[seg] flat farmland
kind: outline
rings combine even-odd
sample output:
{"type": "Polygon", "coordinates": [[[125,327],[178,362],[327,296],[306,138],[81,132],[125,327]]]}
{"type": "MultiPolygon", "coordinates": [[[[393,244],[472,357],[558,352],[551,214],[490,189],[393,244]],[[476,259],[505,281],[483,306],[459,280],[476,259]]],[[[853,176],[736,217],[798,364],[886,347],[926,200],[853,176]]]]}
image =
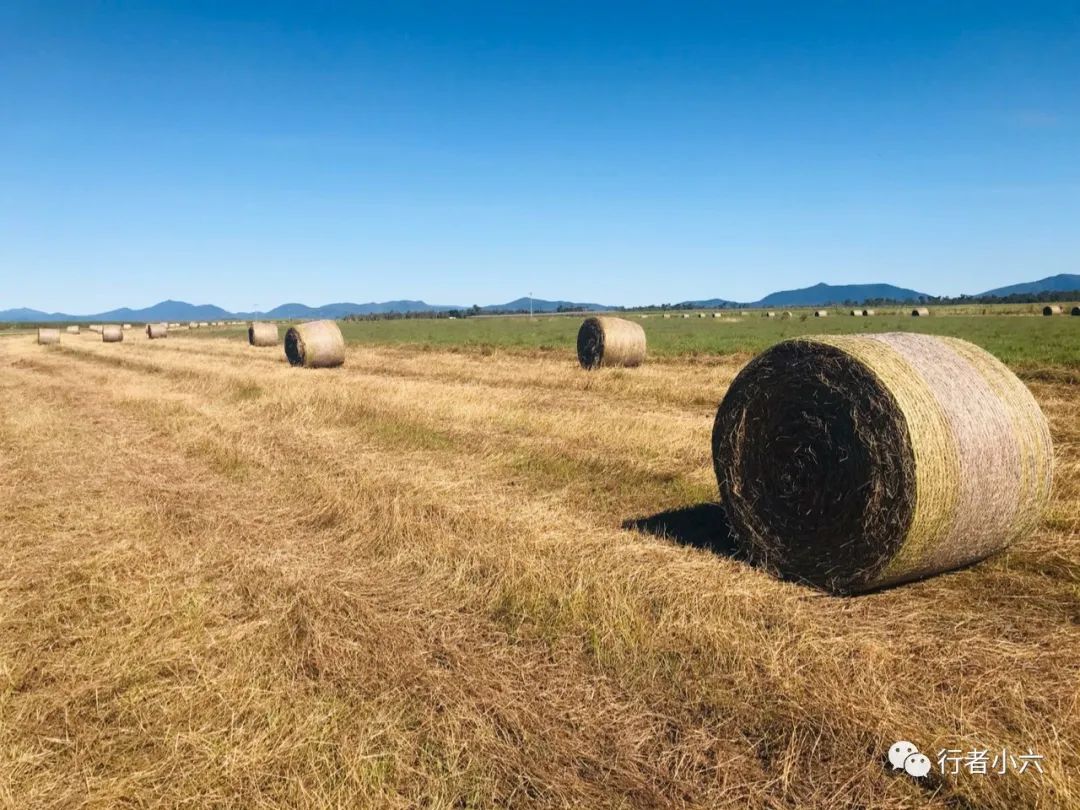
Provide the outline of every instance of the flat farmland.
{"type": "Polygon", "coordinates": [[[1075,807],[1080,799],[1080,318],[1013,315],[850,318],[835,312],[826,320],[647,318],[651,360],[638,369],[582,371],[573,358],[577,316],[346,323],[347,360],[340,370],[291,369],[280,350],[249,348],[237,329],[177,334],[153,343],[133,329],[119,345],[85,334],[42,348],[26,333],[0,339],[0,802],[10,807],[642,807],[1075,807]],[[1021,374],[1050,420],[1057,455],[1054,498],[1038,529],[1003,554],[967,569],[863,596],[839,598],[771,577],[734,557],[717,501],[708,440],[717,404],[748,356],[780,338],[801,334],[903,329],[963,336],[997,354],[1021,374]],[[928,752],[981,749],[1038,754],[1041,771],[911,778],[891,774],[884,753],[901,738],[928,752]]]}

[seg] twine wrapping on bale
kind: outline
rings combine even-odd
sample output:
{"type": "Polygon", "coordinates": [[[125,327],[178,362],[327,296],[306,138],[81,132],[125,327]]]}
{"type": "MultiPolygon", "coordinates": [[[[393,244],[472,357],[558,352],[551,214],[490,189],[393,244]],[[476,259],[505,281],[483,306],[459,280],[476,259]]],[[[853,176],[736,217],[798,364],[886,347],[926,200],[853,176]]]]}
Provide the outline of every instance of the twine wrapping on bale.
{"type": "Polygon", "coordinates": [[[168,334],[168,325],[165,323],[160,323],[156,324],[146,324],[146,333],[148,338],[152,340],[157,339],[167,338],[168,334]]]}
{"type": "Polygon", "coordinates": [[[972,563],[998,551],[1036,526],[1051,491],[1053,449],[1046,419],[1025,385],[994,357],[966,341],[909,333],[887,333],[863,336],[827,336],[793,339],[776,345],[749,363],[733,382],[719,408],[712,433],[714,467],[732,531],[749,558],[784,575],[839,593],[855,592],[915,579],[972,563]]]}
{"type": "Polygon", "coordinates": [[[828,310],[816,310],[814,316],[819,318],[823,318],[828,316],[828,310]]]}
{"type": "Polygon", "coordinates": [[[601,316],[587,318],[582,324],[577,335],[577,351],[579,362],[585,370],[601,367],[635,367],[641,364],[646,356],[646,338],[644,330],[640,325],[620,318],[601,316]]]}
{"type": "Polygon", "coordinates": [[[276,324],[263,322],[252,322],[248,328],[248,338],[250,346],[263,347],[276,346],[278,342],[278,328],[276,324]]]}
{"type": "Polygon", "coordinates": [[[80,327],[77,325],[69,325],[66,329],[67,334],[72,334],[76,335],[80,334],[80,327]]]}
{"type": "Polygon", "coordinates": [[[329,320],[323,320],[300,324],[289,329],[285,337],[284,345],[287,358],[292,365],[313,368],[326,368],[339,366],[344,363],[345,355],[344,339],[336,322],[329,320]]]}
{"type": "Polygon", "coordinates": [[[118,342],[122,342],[124,337],[123,330],[120,325],[105,325],[102,330],[102,341],[106,343],[118,342]]]}
{"type": "Polygon", "coordinates": [[[1045,316],[1050,316],[1062,314],[1063,308],[1059,305],[1048,305],[1043,308],[1042,313],[1045,316]]]}
{"type": "Polygon", "coordinates": [[[910,312],[912,317],[926,317],[930,315],[930,312],[928,308],[923,307],[914,309],[910,312]]]}
{"type": "Polygon", "coordinates": [[[37,343],[41,345],[60,344],[60,330],[57,328],[38,328],[37,333],[37,343]]]}

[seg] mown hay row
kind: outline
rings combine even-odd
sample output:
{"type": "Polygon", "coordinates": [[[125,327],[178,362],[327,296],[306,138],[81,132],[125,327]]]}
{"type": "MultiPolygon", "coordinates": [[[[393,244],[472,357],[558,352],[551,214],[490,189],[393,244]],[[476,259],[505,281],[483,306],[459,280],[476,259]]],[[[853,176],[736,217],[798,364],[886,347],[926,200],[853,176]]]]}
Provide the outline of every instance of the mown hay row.
{"type": "Polygon", "coordinates": [[[645,360],[647,343],[644,330],[641,325],[621,318],[597,316],[588,318],[581,325],[577,339],[577,354],[581,366],[586,369],[617,366],[628,367],[636,367],[645,360]]]}
{"type": "Polygon", "coordinates": [[[718,410],[713,431],[713,463],[732,529],[748,556],[785,575],[840,593],[860,591],[948,570],[985,558],[1034,528],[1050,495],[1053,452],[1047,421],[1028,389],[1000,362],[980,348],[958,339],[903,333],[862,336],[827,336],[795,339],[778,344],[755,359],[736,378],[718,410]]]}
{"type": "Polygon", "coordinates": [[[328,368],[341,366],[345,359],[345,348],[343,336],[336,322],[329,320],[323,320],[300,324],[290,328],[286,334],[284,345],[286,355],[291,365],[312,368],[328,368]]]}

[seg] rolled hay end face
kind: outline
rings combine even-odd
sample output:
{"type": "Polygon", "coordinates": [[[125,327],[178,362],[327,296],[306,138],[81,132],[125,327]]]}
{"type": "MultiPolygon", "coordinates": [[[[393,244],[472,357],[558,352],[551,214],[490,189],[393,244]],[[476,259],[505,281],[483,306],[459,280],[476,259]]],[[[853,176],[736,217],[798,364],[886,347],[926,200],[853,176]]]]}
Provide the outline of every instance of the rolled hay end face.
{"type": "Polygon", "coordinates": [[[124,338],[124,334],[122,326],[113,324],[115,325],[107,325],[102,328],[102,341],[106,343],[122,342],[124,338]]]}
{"type": "Polygon", "coordinates": [[[984,351],[962,340],[904,333],[810,337],[779,343],[748,364],[733,382],[717,412],[713,434],[713,464],[732,529],[747,557],[786,576],[839,593],[856,592],[919,578],[972,563],[998,551],[1035,526],[1050,495],[1053,451],[1047,421],[1029,391],[1005,366],[984,351]]]}
{"type": "Polygon", "coordinates": [[[250,345],[258,347],[265,347],[276,346],[278,343],[278,329],[277,324],[261,322],[252,322],[248,328],[248,339],[250,345]]]}
{"type": "Polygon", "coordinates": [[[44,345],[59,344],[61,339],[60,336],[60,330],[57,328],[39,328],[37,331],[37,338],[36,342],[40,345],[44,345]]]}
{"type": "Polygon", "coordinates": [[[580,364],[585,369],[616,366],[635,367],[641,364],[646,356],[646,338],[644,330],[640,324],[620,318],[599,316],[587,318],[580,327],[577,339],[577,351],[580,364]]]}
{"type": "Polygon", "coordinates": [[[284,346],[286,355],[291,365],[312,368],[328,368],[340,366],[344,363],[345,357],[344,339],[336,322],[328,320],[324,320],[300,324],[289,329],[285,337],[284,346]]]}

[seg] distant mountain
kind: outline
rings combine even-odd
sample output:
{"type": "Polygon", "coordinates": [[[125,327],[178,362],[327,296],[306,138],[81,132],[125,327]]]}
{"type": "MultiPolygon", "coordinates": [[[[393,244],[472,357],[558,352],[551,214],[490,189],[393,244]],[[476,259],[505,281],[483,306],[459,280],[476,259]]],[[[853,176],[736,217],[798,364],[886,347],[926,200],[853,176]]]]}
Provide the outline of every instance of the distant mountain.
{"type": "Polygon", "coordinates": [[[742,306],[737,302],[716,298],[711,299],[681,302],[675,306],[678,308],[709,309],[718,309],[742,306]]]}
{"type": "Polygon", "coordinates": [[[377,303],[373,302],[363,304],[345,303],[330,304],[318,307],[310,307],[302,304],[292,303],[281,305],[265,313],[250,313],[250,314],[273,319],[322,318],[334,319],[354,315],[376,314],[394,312],[437,312],[464,308],[450,305],[430,305],[422,301],[404,300],[377,303]]]}
{"type": "Polygon", "coordinates": [[[820,306],[847,302],[860,303],[869,300],[917,301],[931,297],[924,293],[887,284],[832,285],[820,283],[811,287],[773,293],[760,300],[754,306],[820,306]]]}
{"type": "Polygon", "coordinates": [[[1011,295],[1032,295],[1044,292],[1065,292],[1080,291],[1080,275],[1074,274],[1060,274],[1036,281],[1016,284],[995,289],[982,293],[981,296],[996,297],[1005,297],[1011,295]]]}
{"type": "Polygon", "coordinates": [[[618,308],[616,307],[591,303],[580,303],[568,301],[555,301],[533,298],[523,297],[507,303],[498,305],[492,305],[481,307],[481,311],[490,313],[503,312],[528,311],[531,307],[533,312],[553,312],[570,309],[590,311],[604,311],[618,308]]]}

